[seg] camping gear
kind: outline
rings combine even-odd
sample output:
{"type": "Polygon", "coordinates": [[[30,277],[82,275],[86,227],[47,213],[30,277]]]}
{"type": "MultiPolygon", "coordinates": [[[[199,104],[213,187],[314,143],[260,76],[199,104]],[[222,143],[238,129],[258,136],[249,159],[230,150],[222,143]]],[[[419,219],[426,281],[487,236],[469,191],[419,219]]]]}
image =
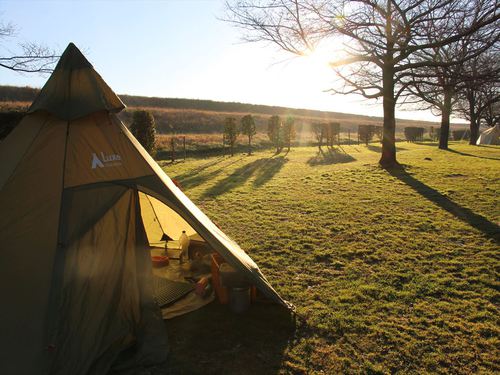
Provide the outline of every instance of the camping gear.
{"type": "Polygon", "coordinates": [[[190,242],[189,238],[186,234],[186,230],[183,230],[181,235],[179,238],[179,242],[181,247],[180,262],[183,263],[189,260],[189,246],[190,242]]]}
{"type": "Polygon", "coordinates": [[[241,273],[237,272],[237,270],[226,262],[223,262],[219,267],[219,272],[222,285],[227,288],[240,287],[245,287],[250,286],[248,282],[241,273]]]}
{"type": "Polygon", "coordinates": [[[477,145],[500,145],[500,124],[496,124],[495,126],[489,128],[481,133],[478,138],[476,142],[477,145]]]}
{"type": "Polygon", "coordinates": [[[153,297],[158,306],[161,307],[171,304],[175,302],[189,293],[195,289],[195,284],[191,283],[174,281],[153,275],[153,297]]]}
{"type": "Polygon", "coordinates": [[[202,297],[206,297],[210,292],[211,294],[212,289],[210,285],[210,281],[208,277],[202,277],[196,284],[195,291],[198,295],[202,297]]]}
{"type": "Polygon", "coordinates": [[[236,313],[242,313],[246,311],[250,306],[251,299],[250,292],[250,287],[246,286],[247,287],[234,287],[230,288],[229,297],[229,306],[231,310],[236,313]]]}
{"type": "Polygon", "coordinates": [[[151,256],[153,267],[157,267],[156,268],[167,266],[169,264],[169,260],[168,256],[157,255],[155,256],[151,256]]]}
{"type": "Polygon", "coordinates": [[[90,372],[97,375],[108,373],[121,351],[133,344],[137,350],[136,361],[142,365],[165,361],[167,350],[165,328],[153,299],[151,288],[152,266],[149,251],[150,245],[164,248],[163,235],[177,239],[184,229],[189,237],[195,233],[222,258],[243,274],[271,300],[289,306],[272,287],[252,259],[201,212],[170,179],[115,115],[126,107],[98,74],[74,44],[70,43],[50,77],[22,120],[0,144],[0,292],[2,303],[0,369],[1,374],[86,374],[90,372]]]}

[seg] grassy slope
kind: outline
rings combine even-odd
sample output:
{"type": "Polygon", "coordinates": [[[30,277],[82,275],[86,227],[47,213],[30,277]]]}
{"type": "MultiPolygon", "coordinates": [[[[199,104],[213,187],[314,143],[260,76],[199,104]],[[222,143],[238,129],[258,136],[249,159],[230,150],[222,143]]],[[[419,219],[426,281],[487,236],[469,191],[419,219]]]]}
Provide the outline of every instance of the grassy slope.
{"type": "Polygon", "coordinates": [[[181,373],[286,373],[385,372],[499,372],[499,248],[492,231],[498,230],[500,211],[497,193],[500,189],[500,148],[451,144],[452,152],[439,151],[434,145],[400,143],[399,159],[406,169],[390,173],[377,167],[378,145],[344,147],[345,152],[318,154],[316,148],[295,148],[286,156],[273,156],[269,153],[190,161],[165,166],[166,173],[179,180],[190,197],[252,256],[281,295],[295,304],[308,323],[291,325],[275,307],[256,306],[243,318],[234,317],[217,304],[169,322],[173,366],[181,373]]]}

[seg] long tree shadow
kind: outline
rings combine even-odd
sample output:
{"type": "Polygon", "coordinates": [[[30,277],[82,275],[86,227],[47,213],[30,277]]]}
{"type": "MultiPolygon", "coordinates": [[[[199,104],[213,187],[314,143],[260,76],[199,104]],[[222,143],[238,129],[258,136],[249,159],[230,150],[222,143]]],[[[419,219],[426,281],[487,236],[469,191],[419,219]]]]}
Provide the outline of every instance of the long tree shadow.
{"type": "Polygon", "coordinates": [[[473,157],[482,159],[495,160],[500,161],[500,158],[489,157],[476,155],[471,154],[455,150],[449,148],[448,151],[454,153],[464,156],[473,157]]]}
{"type": "Polygon", "coordinates": [[[327,165],[332,164],[347,163],[355,161],[356,159],[342,150],[335,148],[328,148],[325,152],[323,148],[320,148],[315,156],[310,158],[306,163],[312,166],[319,165],[327,165]]]}
{"type": "MultiPolygon", "coordinates": [[[[371,144],[369,144],[366,146],[368,150],[379,153],[383,152],[382,151],[382,146],[371,144]]],[[[405,148],[397,146],[396,149],[398,151],[403,151],[408,150],[405,148]]]]}
{"type": "Polygon", "coordinates": [[[288,160],[285,156],[280,156],[269,159],[264,163],[263,167],[256,171],[256,177],[253,183],[254,187],[259,187],[263,185],[273,178],[274,175],[279,172],[279,171],[288,160]]]}
{"type": "Polygon", "coordinates": [[[178,180],[182,189],[187,189],[195,187],[200,185],[214,178],[220,174],[224,170],[221,168],[210,172],[206,172],[189,176],[191,177],[178,178],[178,180]]]}
{"type": "Polygon", "coordinates": [[[428,146],[434,147],[438,147],[439,145],[439,143],[437,142],[430,142],[416,141],[418,142],[414,142],[414,144],[428,146]]]}
{"type": "Polygon", "coordinates": [[[258,159],[239,168],[225,178],[216,183],[216,184],[205,191],[202,196],[204,198],[217,196],[225,193],[243,184],[255,174],[256,178],[253,184],[257,187],[261,186],[271,179],[283,166],[288,159],[280,155],[279,157],[265,158],[258,159]]]}
{"type": "Polygon", "coordinates": [[[290,313],[281,306],[267,303],[255,303],[245,314],[235,314],[230,312],[228,307],[215,303],[211,304],[197,311],[166,321],[170,344],[170,353],[169,360],[164,369],[173,374],[262,374],[278,373],[283,363],[286,349],[293,340],[296,329],[296,323],[290,313]]]}
{"type": "Polygon", "coordinates": [[[467,223],[498,243],[500,243],[500,227],[486,218],[480,215],[475,213],[469,209],[461,206],[443,195],[436,190],[423,183],[407,173],[403,166],[400,165],[387,170],[390,174],[406,184],[427,199],[436,204],[443,209],[452,214],[459,219],[467,223]]]}
{"type": "MultiPolygon", "coordinates": [[[[205,170],[209,168],[222,162],[226,158],[222,157],[212,161],[211,161],[191,170],[179,175],[175,176],[175,179],[179,181],[180,185],[183,189],[193,188],[214,178],[220,174],[223,170],[222,166],[214,171],[208,172],[205,170]]],[[[243,157],[239,158],[236,158],[223,166],[226,167],[231,165],[241,160],[243,157]]]]}

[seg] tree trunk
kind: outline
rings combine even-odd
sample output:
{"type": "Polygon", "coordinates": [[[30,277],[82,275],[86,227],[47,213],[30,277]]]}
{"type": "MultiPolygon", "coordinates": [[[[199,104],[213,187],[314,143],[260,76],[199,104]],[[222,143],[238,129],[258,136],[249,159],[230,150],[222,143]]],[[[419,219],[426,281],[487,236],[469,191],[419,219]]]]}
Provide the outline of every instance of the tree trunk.
{"type": "Polygon", "coordinates": [[[475,110],[475,103],[476,105],[474,93],[473,95],[472,91],[468,96],[469,107],[470,125],[470,139],[469,144],[472,145],[476,145],[477,140],[479,136],[479,120],[475,110]]]}
{"type": "Polygon", "coordinates": [[[451,108],[452,107],[451,102],[453,93],[451,87],[445,87],[444,92],[444,97],[442,111],[441,127],[440,131],[439,148],[444,150],[448,150],[448,143],[450,122],[451,108]]]}
{"type": "Polygon", "coordinates": [[[380,159],[379,164],[386,168],[394,165],[397,163],[396,158],[395,132],[396,121],[395,116],[394,80],[394,67],[389,65],[390,66],[384,66],[383,71],[383,111],[384,119],[383,128],[382,151],[381,159],[380,159]]]}
{"type": "Polygon", "coordinates": [[[248,155],[251,155],[252,154],[251,147],[251,135],[248,135],[248,155]]]}
{"type": "Polygon", "coordinates": [[[479,138],[479,118],[478,120],[475,116],[470,118],[470,137],[469,144],[475,146],[478,138],[479,138]]]}

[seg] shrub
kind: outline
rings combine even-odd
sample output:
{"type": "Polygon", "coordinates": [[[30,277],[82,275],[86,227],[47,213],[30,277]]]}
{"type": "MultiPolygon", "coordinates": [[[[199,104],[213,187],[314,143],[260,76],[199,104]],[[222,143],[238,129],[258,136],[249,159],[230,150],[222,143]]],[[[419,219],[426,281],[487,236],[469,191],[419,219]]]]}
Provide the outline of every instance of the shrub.
{"type": "Polygon", "coordinates": [[[224,130],[224,137],[225,141],[229,144],[231,156],[235,155],[234,154],[234,146],[236,142],[239,135],[239,129],[237,125],[236,120],[234,117],[228,117],[225,119],[224,130]]]}
{"type": "Polygon", "coordinates": [[[404,130],[405,137],[408,142],[411,142],[422,141],[423,139],[425,128],[421,127],[405,127],[404,130]]]}
{"type": "Polygon", "coordinates": [[[253,137],[256,133],[256,129],[255,122],[253,116],[249,114],[241,118],[241,132],[248,137],[248,154],[251,155],[251,142],[253,137]]]}
{"type": "Polygon", "coordinates": [[[322,123],[313,123],[312,125],[312,129],[315,137],[317,141],[318,146],[321,150],[321,147],[323,143],[323,138],[325,137],[326,129],[326,124],[322,123]]]}
{"type": "Polygon", "coordinates": [[[282,152],[283,144],[283,136],[281,120],[279,116],[274,115],[269,118],[268,122],[268,126],[267,133],[269,138],[272,143],[276,148],[276,153],[282,152]]]}
{"type": "Polygon", "coordinates": [[[295,121],[293,117],[289,116],[286,120],[283,126],[283,135],[284,141],[289,151],[291,146],[291,142],[295,139],[296,135],[295,125],[295,121]]]}
{"type": "Polygon", "coordinates": [[[466,129],[458,129],[452,131],[453,140],[457,141],[464,140],[469,140],[470,136],[470,132],[466,129]]]}
{"type": "Polygon", "coordinates": [[[334,144],[335,139],[337,139],[340,133],[340,124],[335,122],[331,122],[327,124],[325,124],[326,141],[328,146],[333,147],[333,142],[334,144]]]}
{"type": "Polygon", "coordinates": [[[359,140],[363,142],[367,145],[372,139],[375,133],[375,127],[372,125],[358,125],[358,134],[359,140]]]}
{"type": "Polygon", "coordinates": [[[130,129],[132,133],[146,150],[151,154],[153,154],[155,150],[155,137],[156,133],[155,122],[153,115],[147,111],[143,110],[138,110],[133,112],[133,120],[130,129]]]}

